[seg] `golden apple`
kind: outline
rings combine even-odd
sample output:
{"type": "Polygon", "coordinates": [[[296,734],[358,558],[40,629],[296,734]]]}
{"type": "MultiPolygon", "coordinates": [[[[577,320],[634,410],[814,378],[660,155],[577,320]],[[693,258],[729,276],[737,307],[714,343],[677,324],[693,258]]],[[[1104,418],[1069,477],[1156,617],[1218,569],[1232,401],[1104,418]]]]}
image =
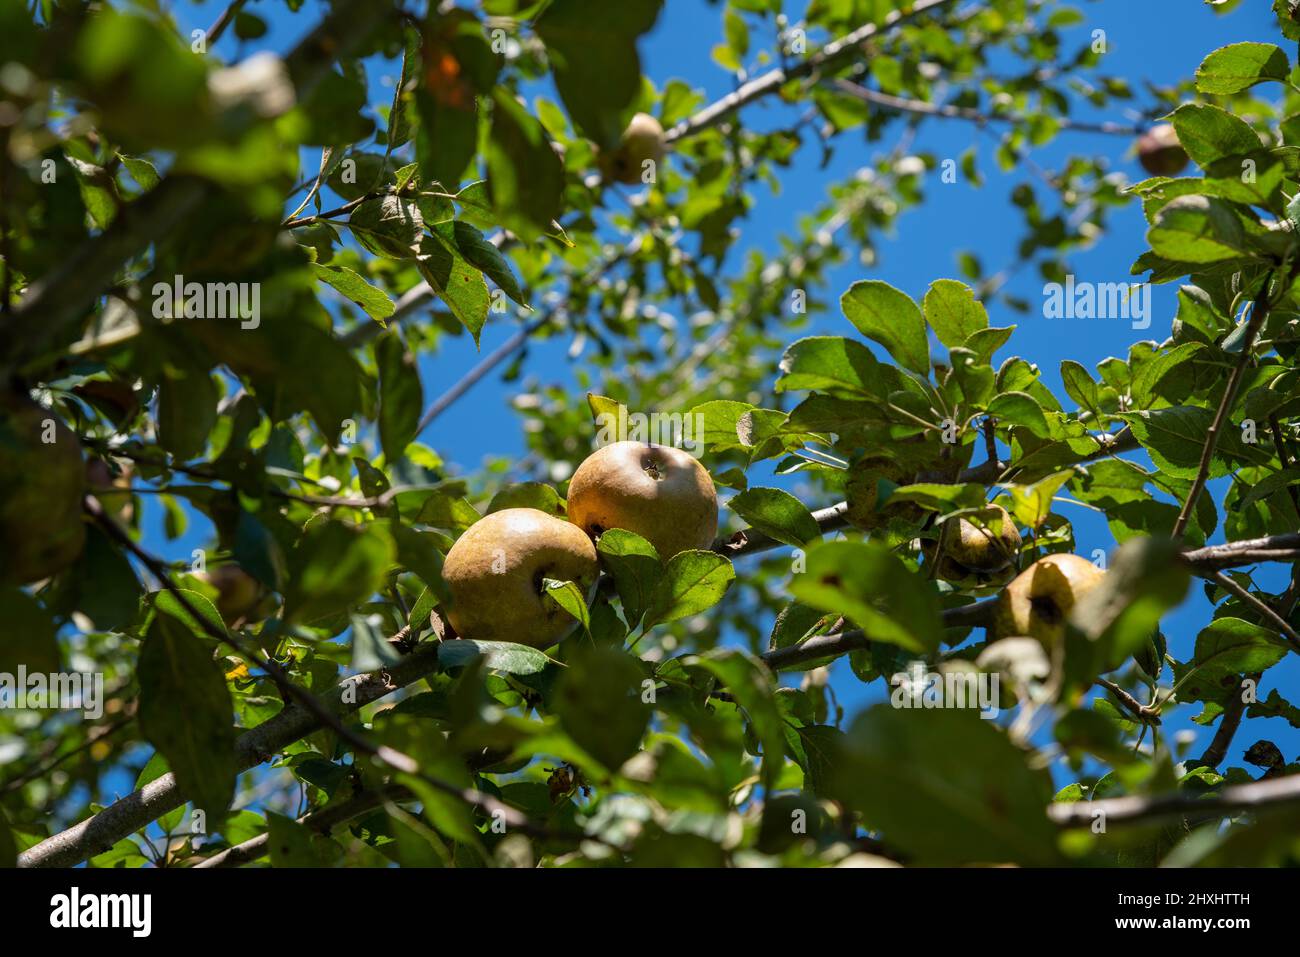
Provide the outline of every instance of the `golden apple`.
{"type": "Polygon", "coordinates": [[[446,616],[459,635],[473,640],[514,642],[540,648],[550,647],[573,628],[576,621],[544,592],[544,579],[573,581],[586,593],[598,575],[597,555],[590,539],[575,525],[533,508],[508,508],[486,515],[464,532],[447,553],[442,572],[451,594],[446,616]]]}
{"type": "Polygon", "coordinates": [[[1035,638],[1050,650],[1064,640],[1066,620],[1074,606],[1103,580],[1105,573],[1090,561],[1074,554],[1053,554],[1040,559],[1010,582],[1000,595],[994,611],[993,634],[996,639],[1013,636],[1026,636],[1035,638]]]}
{"type": "Polygon", "coordinates": [[[568,512],[570,520],[594,538],[611,527],[629,530],[648,540],[665,561],[684,549],[709,549],[717,533],[718,509],[715,487],[707,471],[690,453],[671,447],[624,441],[604,446],[581,463],[569,483],[568,512]]]}
{"type": "Polygon", "coordinates": [[[1011,515],[1001,505],[991,504],[980,515],[981,525],[963,517],[947,520],[940,525],[937,546],[927,543],[926,554],[937,563],[936,575],[941,578],[955,581],[978,575],[990,575],[1007,569],[1014,563],[1022,544],[1022,538],[1011,515]]]}
{"type": "Polygon", "coordinates": [[[618,182],[635,185],[644,182],[643,175],[647,168],[645,164],[650,161],[657,167],[662,160],[665,152],[665,134],[662,126],[657,119],[647,113],[636,113],[623,133],[617,149],[601,157],[602,170],[606,178],[618,182]]]}

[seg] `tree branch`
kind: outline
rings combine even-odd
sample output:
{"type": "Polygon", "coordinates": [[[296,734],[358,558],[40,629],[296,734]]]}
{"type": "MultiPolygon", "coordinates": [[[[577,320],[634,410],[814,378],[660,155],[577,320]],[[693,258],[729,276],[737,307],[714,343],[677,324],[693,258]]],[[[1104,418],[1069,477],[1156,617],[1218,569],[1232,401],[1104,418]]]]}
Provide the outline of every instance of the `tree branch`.
{"type": "MultiPolygon", "coordinates": [[[[193,176],[172,173],[136,201],[124,205],[110,228],[72,249],[57,266],[31,284],[18,307],[0,321],[0,353],[6,366],[0,372],[8,374],[51,347],[67,327],[80,321],[125,264],[151,244],[165,239],[177,225],[194,213],[204,202],[221,194],[221,186],[193,176]]],[[[341,0],[311,33],[286,57],[285,63],[300,102],[307,98],[337,59],[345,56],[368,37],[373,27],[393,9],[388,3],[374,0],[341,0]]]]}
{"type": "Polygon", "coordinates": [[[952,4],[956,0],[918,0],[904,9],[891,11],[880,24],[865,24],[839,39],[829,43],[803,61],[787,69],[777,68],[750,81],[668,130],[665,137],[666,142],[671,143],[717,125],[734,113],[756,100],[776,92],[791,80],[805,78],[832,66],[875,37],[921,15],[952,4]]]}
{"type": "MultiPolygon", "coordinates": [[[[899,97],[871,89],[841,77],[830,84],[834,89],[868,103],[892,110],[920,115],[967,120],[981,125],[996,123],[1022,124],[1028,122],[1029,117],[1013,114],[985,114],[978,109],[947,104],[935,104],[924,101],[899,97]]],[[[1108,122],[1092,123],[1072,120],[1066,117],[1060,117],[1055,120],[1061,130],[1128,136],[1136,136],[1142,131],[1138,126],[1108,122]]]]}
{"type": "MultiPolygon", "coordinates": [[[[870,639],[861,629],[854,629],[810,638],[798,644],[764,652],[761,657],[773,671],[779,671],[822,658],[837,657],[855,650],[864,649],[870,647],[870,639]]],[[[996,597],[943,610],[941,616],[944,627],[949,628],[989,626],[992,620],[992,614],[997,602],[996,597]]]]}
{"type": "Polygon", "coordinates": [[[1215,794],[1205,796],[1177,793],[1152,796],[1128,796],[1087,801],[1053,803],[1047,807],[1048,817],[1061,827],[1089,827],[1100,813],[1107,826],[1141,824],[1162,819],[1193,814],[1222,814],[1296,804],[1300,803],[1300,776],[1289,776],[1222,788],[1215,794]]]}
{"type": "Polygon", "coordinates": [[[1176,540],[1181,539],[1197,501],[1207,482],[1220,435],[1234,405],[1243,379],[1253,357],[1253,349],[1260,330],[1269,313],[1269,295],[1273,274],[1271,270],[1264,278],[1263,285],[1252,306],[1250,318],[1246,326],[1240,356],[1231,374],[1206,438],[1195,479],[1176,521],[1171,536],[1176,540]]]}
{"type": "MultiPolygon", "coordinates": [[[[109,850],[114,844],[149,824],[158,817],[184,804],[188,798],[179,788],[172,773],[167,773],[80,823],[37,844],[19,856],[19,867],[69,867],[109,850]]],[[[332,715],[339,716],[350,714],[398,689],[413,683],[437,671],[437,644],[431,643],[419,646],[399,662],[378,670],[345,678],[325,699],[332,715]]],[[[237,737],[235,748],[238,769],[242,772],[268,760],[273,754],[322,727],[322,721],[298,703],[288,703],[279,713],[237,737]]]]}
{"type": "MultiPolygon", "coordinates": [[[[385,788],[365,791],[347,800],[324,807],[298,818],[298,823],[308,826],[326,836],[336,827],[382,805],[388,800],[410,797],[409,789],[400,785],[391,785],[385,788]]],[[[238,866],[260,858],[266,853],[269,840],[269,830],[246,841],[223,850],[195,864],[195,869],[205,869],[238,866]]]]}

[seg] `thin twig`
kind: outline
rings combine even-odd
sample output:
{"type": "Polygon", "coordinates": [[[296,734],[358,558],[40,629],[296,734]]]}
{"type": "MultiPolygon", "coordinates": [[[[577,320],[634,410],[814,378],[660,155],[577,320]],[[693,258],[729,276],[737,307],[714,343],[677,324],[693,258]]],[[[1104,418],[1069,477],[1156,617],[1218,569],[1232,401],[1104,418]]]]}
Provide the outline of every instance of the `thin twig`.
{"type": "MultiPolygon", "coordinates": [[[[839,91],[868,103],[897,111],[920,115],[967,120],[982,125],[994,123],[1024,124],[1030,121],[1030,117],[1014,114],[986,114],[975,108],[957,106],[950,104],[935,104],[924,101],[894,96],[862,86],[849,80],[840,78],[829,84],[839,91]]],[[[1140,126],[1110,122],[1087,122],[1073,120],[1067,117],[1058,117],[1055,121],[1060,129],[1089,133],[1097,133],[1132,137],[1142,132],[1140,126]]]]}
{"type": "Polygon", "coordinates": [[[1232,372],[1211,425],[1208,430],[1196,476],[1171,533],[1174,539],[1181,539],[1197,502],[1208,480],[1214,456],[1220,436],[1235,403],[1243,379],[1253,357],[1253,349],[1260,330],[1269,313],[1269,295],[1273,274],[1271,270],[1264,278],[1262,286],[1251,308],[1251,314],[1245,329],[1240,356],[1232,372]]]}

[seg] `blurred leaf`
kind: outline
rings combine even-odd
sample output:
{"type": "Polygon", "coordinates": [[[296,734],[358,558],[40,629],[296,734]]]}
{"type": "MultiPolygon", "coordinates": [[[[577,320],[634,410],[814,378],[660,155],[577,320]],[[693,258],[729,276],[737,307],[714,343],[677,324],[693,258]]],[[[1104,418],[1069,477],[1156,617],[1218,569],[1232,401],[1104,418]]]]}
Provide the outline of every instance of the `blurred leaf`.
{"type": "Polygon", "coordinates": [[[812,547],[806,555],[806,570],[791,581],[790,590],[795,597],[815,607],[845,616],[863,630],[871,640],[893,644],[912,652],[927,653],[938,648],[942,633],[936,596],[920,576],[908,570],[901,560],[879,543],[854,541],[827,541],[812,547]]]}
{"type": "Polygon", "coordinates": [[[553,660],[537,649],[512,642],[476,641],[464,638],[440,643],[438,650],[439,663],[445,668],[465,666],[479,657],[484,658],[484,668],[518,675],[529,675],[542,671],[553,660]]]}
{"type": "Polygon", "coordinates": [[[139,723],[142,735],[164,755],[181,789],[213,822],[223,817],[233,797],[237,773],[232,701],[222,672],[213,659],[208,645],[198,639],[186,624],[162,612],[155,619],[141,647],[137,673],[140,688],[139,723]]]}
{"type": "Polygon", "coordinates": [[[1044,811],[1052,795],[1050,776],[1029,769],[1026,756],[997,726],[967,709],[896,709],[883,704],[868,709],[853,722],[831,776],[831,790],[863,815],[867,827],[880,830],[887,841],[915,858],[917,864],[949,866],[982,863],[1013,863],[1041,865],[1059,862],[1054,828],[1044,811]]]}
{"type": "Polygon", "coordinates": [[[653,710],[642,699],[643,672],[634,658],[618,649],[607,646],[580,645],[569,661],[557,684],[555,707],[561,726],[577,744],[611,770],[617,770],[627,758],[636,753],[653,710]]]}

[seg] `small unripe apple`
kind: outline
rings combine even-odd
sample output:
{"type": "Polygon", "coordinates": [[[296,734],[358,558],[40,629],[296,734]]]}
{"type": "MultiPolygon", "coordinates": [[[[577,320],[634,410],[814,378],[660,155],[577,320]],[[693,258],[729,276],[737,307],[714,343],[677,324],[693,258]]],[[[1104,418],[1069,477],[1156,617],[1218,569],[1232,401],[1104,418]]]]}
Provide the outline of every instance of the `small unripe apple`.
{"type": "Polygon", "coordinates": [[[623,133],[618,148],[602,157],[601,164],[604,175],[610,180],[633,185],[642,183],[647,161],[653,161],[656,167],[662,160],[665,150],[665,134],[662,126],[657,119],[647,113],[636,113],[623,133]]]}
{"type": "Polygon", "coordinates": [[[197,578],[216,589],[219,594],[215,602],[217,610],[228,626],[242,620],[246,621],[258,617],[266,592],[262,584],[237,564],[224,564],[196,574],[197,578]]]}
{"type": "Polygon", "coordinates": [[[599,570],[595,547],[579,527],[535,508],[506,508],[483,517],[463,533],[446,555],[442,573],[451,595],[446,617],[462,638],[486,641],[508,641],[540,648],[549,647],[573,629],[576,620],[544,592],[544,579],[575,582],[585,593],[595,581],[599,570]]]}
{"type": "Polygon", "coordinates": [[[1137,145],[1137,153],[1140,164],[1149,173],[1154,176],[1176,176],[1186,167],[1189,161],[1188,155],[1181,145],[1174,127],[1169,124],[1159,124],[1146,131],[1139,139],[1137,145]]]}
{"type": "Polygon", "coordinates": [[[6,392],[0,395],[0,582],[20,585],[35,582],[54,575],[74,562],[84,547],[86,531],[81,511],[86,469],[77,437],[49,410],[16,393],[6,392]]]}
{"type": "Polygon", "coordinates": [[[1103,581],[1105,573],[1090,561],[1073,554],[1053,554],[1040,559],[1009,583],[1000,595],[994,612],[993,633],[996,639],[1014,636],[1036,637],[1049,651],[1064,640],[1066,620],[1076,604],[1103,581]]]}
{"type": "Polygon", "coordinates": [[[717,533],[718,508],[714,485],[706,469],[688,452],[672,447],[625,441],[604,446],[581,463],[571,479],[568,492],[568,512],[570,520],[594,538],[610,528],[621,528],[635,533],[649,541],[665,561],[684,549],[709,549],[717,533]]]}

